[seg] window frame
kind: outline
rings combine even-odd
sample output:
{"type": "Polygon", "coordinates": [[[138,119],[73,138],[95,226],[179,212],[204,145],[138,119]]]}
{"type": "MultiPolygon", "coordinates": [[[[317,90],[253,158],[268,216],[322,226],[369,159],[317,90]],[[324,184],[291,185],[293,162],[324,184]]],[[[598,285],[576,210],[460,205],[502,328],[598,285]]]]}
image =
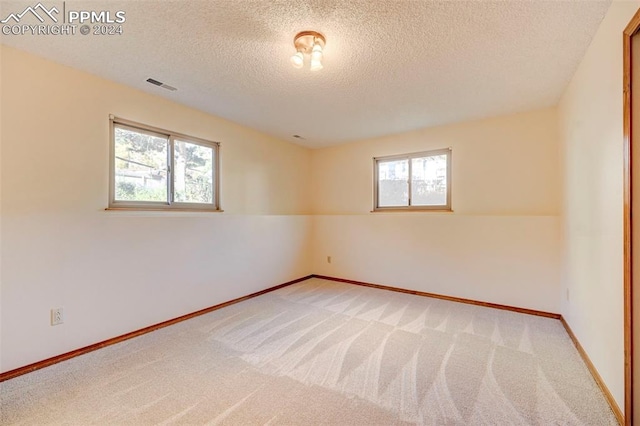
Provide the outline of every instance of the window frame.
{"type": "Polygon", "coordinates": [[[374,185],[373,190],[373,208],[372,212],[397,211],[441,211],[452,212],[451,203],[451,180],[452,148],[448,148],[395,155],[376,157],[373,158],[373,181],[374,185]],[[446,155],[447,166],[446,179],[446,204],[442,205],[423,205],[415,206],[411,205],[412,195],[412,159],[435,156],[446,155]],[[379,206],[379,164],[382,162],[396,161],[399,160],[407,160],[408,166],[407,182],[408,186],[408,206],[379,206]]]}
{"type": "Polygon", "coordinates": [[[109,177],[109,202],[107,210],[141,210],[164,211],[179,211],[222,212],[220,204],[220,143],[171,131],[116,117],[111,115],[109,118],[110,134],[109,177]],[[167,138],[167,190],[168,198],[166,202],[156,201],[139,201],[115,200],[115,183],[116,179],[115,162],[115,131],[117,127],[128,129],[152,136],[167,138]],[[212,166],[213,192],[212,203],[194,203],[173,201],[174,197],[175,144],[176,140],[206,147],[212,149],[214,158],[212,166]]]}

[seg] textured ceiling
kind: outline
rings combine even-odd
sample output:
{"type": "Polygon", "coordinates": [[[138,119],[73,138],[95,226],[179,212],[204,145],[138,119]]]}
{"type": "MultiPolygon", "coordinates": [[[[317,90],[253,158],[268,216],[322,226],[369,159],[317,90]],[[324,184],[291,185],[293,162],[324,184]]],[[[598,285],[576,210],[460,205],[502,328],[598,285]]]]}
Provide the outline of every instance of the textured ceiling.
{"type": "MultiPolygon", "coordinates": [[[[313,148],[431,126],[551,106],[556,103],[574,73],[609,6],[610,1],[351,1],[257,1],[239,0],[215,1],[66,1],[65,7],[74,9],[126,11],[123,36],[2,36],[3,43],[214,114],[275,136],[313,148]],[[318,30],[327,37],[323,70],[316,72],[293,68],[288,59],[294,52],[293,35],[302,30],[318,30]],[[145,82],[149,76],[179,89],[173,93],[145,82]],[[303,135],[304,141],[292,138],[293,134],[303,135]]],[[[1,18],[38,2],[0,2],[1,18]]],[[[45,6],[59,5],[63,2],[41,0],[45,6]]]]}

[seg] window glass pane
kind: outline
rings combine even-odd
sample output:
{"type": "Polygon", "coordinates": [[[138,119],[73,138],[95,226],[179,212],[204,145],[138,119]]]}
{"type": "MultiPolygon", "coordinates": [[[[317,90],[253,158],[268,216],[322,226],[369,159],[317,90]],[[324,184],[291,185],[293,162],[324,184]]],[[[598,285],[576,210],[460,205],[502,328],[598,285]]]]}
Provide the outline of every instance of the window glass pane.
{"type": "Polygon", "coordinates": [[[167,202],[167,137],[139,132],[128,128],[114,127],[115,141],[115,200],[132,201],[148,201],[167,202]]]}
{"type": "Polygon", "coordinates": [[[213,203],[213,177],[214,149],[209,147],[175,139],[174,148],[174,202],[199,203],[213,203]]]}
{"type": "Polygon", "coordinates": [[[378,162],[378,207],[408,206],[408,160],[403,160],[378,162]]]}
{"type": "Polygon", "coordinates": [[[447,205],[447,154],[439,155],[417,158],[412,159],[412,206],[422,206],[447,205]]]}

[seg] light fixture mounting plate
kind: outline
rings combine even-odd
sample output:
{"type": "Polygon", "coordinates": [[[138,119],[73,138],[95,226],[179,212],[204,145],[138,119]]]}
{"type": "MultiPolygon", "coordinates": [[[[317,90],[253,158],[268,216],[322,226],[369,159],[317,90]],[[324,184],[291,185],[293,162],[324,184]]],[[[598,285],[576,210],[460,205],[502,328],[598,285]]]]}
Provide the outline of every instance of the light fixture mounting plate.
{"type": "Polygon", "coordinates": [[[310,54],[313,48],[314,44],[319,44],[323,49],[327,41],[321,33],[313,31],[303,31],[294,36],[294,43],[296,50],[301,52],[305,54],[310,54]]]}

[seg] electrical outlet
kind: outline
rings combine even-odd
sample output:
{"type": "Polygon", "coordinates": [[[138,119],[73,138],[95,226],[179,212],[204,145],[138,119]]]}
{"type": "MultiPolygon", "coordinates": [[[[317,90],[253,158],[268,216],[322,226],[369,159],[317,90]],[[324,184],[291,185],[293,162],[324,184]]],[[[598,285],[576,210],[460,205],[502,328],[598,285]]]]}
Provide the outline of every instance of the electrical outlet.
{"type": "Polygon", "coordinates": [[[327,263],[331,263],[332,261],[331,256],[327,256],[327,263]]]}
{"type": "Polygon", "coordinates": [[[51,324],[52,326],[56,325],[63,324],[64,321],[63,308],[53,308],[55,309],[51,309],[51,324]]]}
{"type": "Polygon", "coordinates": [[[570,299],[569,289],[567,287],[566,292],[566,300],[569,301],[570,299]]]}

